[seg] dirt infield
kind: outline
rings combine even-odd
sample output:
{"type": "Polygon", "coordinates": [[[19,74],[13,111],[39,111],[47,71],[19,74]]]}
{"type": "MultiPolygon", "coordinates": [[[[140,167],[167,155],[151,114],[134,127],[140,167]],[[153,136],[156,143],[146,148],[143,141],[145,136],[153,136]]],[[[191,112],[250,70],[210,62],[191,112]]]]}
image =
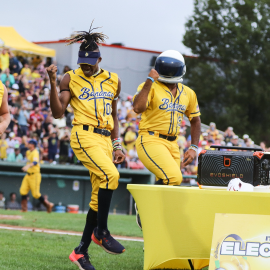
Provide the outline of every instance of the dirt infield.
{"type": "Polygon", "coordinates": [[[0,220],[11,220],[22,219],[22,216],[18,215],[0,215],[0,220]]]}
{"type": "MultiPolygon", "coordinates": [[[[31,227],[27,227],[17,226],[5,224],[0,224],[0,229],[12,230],[23,231],[28,231],[40,233],[46,233],[53,234],[66,235],[81,236],[83,232],[67,231],[59,230],[47,229],[31,227]]],[[[114,238],[118,240],[131,241],[140,242],[144,242],[143,238],[137,237],[121,236],[113,235],[114,238]]],[[[10,219],[8,215],[8,218],[2,218],[2,220],[5,219],[10,219]]],[[[22,217],[20,216],[12,216],[15,217],[22,217]]],[[[19,218],[15,218],[13,219],[17,219],[19,218]]],[[[5,215],[0,215],[3,216],[5,215]]]]}

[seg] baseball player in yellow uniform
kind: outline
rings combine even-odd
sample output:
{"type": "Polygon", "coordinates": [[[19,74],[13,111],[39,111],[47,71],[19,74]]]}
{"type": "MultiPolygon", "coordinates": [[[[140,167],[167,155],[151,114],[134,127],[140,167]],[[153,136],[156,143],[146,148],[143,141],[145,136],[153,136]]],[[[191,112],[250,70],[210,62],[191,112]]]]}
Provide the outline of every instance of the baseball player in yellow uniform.
{"type": "MultiPolygon", "coordinates": [[[[180,154],[177,142],[177,136],[179,132],[184,114],[189,118],[191,125],[191,145],[184,155],[184,160],[183,165],[185,166],[191,163],[196,156],[197,152],[201,128],[200,113],[197,98],[195,92],[181,83],[182,77],[185,73],[186,68],[183,56],[179,52],[172,50],[164,52],[158,56],[155,65],[155,69],[151,70],[145,82],[139,85],[137,92],[134,97],[134,111],[137,113],[142,113],[141,120],[139,126],[139,135],[136,142],[136,146],[139,157],[148,170],[155,174],[156,178],[156,184],[167,185],[180,185],[182,178],[180,167],[180,154]]],[[[137,215],[137,223],[141,228],[139,215],[137,215]]]]}
{"type": "Polygon", "coordinates": [[[183,56],[177,51],[170,50],[162,53],[156,60],[155,69],[151,70],[148,77],[145,82],[140,85],[134,99],[134,111],[137,113],[142,113],[139,129],[139,136],[136,142],[137,151],[140,159],[148,169],[156,175],[157,179],[157,183],[167,185],[178,185],[182,182],[182,177],[180,169],[180,154],[176,139],[180,129],[182,119],[184,114],[189,118],[191,125],[191,146],[184,156],[184,166],[190,164],[196,156],[199,142],[201,124],[199,107],[195,92],[188,87],[180,83],[185,72],[185,64],[183,56]]]}
{"type": "Polygon", "coordinates": [[[10,122],[10,115],[8,105],[8,95],[6,87],[5,87],[1,81],[0,82],[0,137],[4,133],[10,122]]]}
{"type": "Polygon", "coordinates": [[[48,213],[50,213],[54,204],[51,203],[41,195],[40,190],[41,177],[39,161],[39,153],[37,149],[36,148],[37,142],[34,140],[30,140],[28,144],[29,149],[26,153],[27,163],[22,169],[26,174],[23,179],[20,189],[20,193],[22,198],[21,200],[21,204],[22,212],[27,212],[27,197],[29,190],[31,190],[32,196],[40,201],[46,208],[48,213]]]}
{"type": "Polygon", "coordinates": [[[51,89],[50,101],[53,115],[56,119],[62,116],[69,103],[74,110],[74,114],[73,127],[70,142],[72,148],[77,157],[89,171],[91,180],[92,188],[90,207],[89,211],[87,215],[85,228],[79,246],[73,250],[69,257],[71,261],[81,269],[94,270],[94,266],[90,263],[88,253],[88,248],[92,239],[95,243],[99,245],[107,252],[113,254],[122,254],[126,249],[112,237],[107,227],[107,222],[110,204],[113,192],[118,186],[119,174],[114,164],[123,162],[125,157],[122,151],[119,135],[117,113],[117,100],[121,90],[121,82],[117,74],[101,69],[99,66],[100,61],[102,60],[98,45],[107,37],[101,33],[94,33],[90,27],[89,32],[79,32],[69,40],[69,44],[82,41],[78,55],[78,63],[80,66],[78,69],[67,72],[64,76],[60,84],[60,93],[59,97],[56,88],[56,77],[57,67],[52,65],[46,69],[50,77],[51,89]],[[112,153],[114,150],[114,162],[112,153]]]}

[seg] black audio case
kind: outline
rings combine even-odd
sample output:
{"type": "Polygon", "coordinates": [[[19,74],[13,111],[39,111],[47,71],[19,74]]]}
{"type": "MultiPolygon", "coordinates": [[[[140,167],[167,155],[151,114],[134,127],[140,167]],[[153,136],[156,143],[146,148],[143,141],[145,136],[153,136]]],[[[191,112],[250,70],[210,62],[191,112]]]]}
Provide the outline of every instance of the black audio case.
{"type": "Polygon", "coordinates": [[[256,153],[263,153],[261,152],[251,152],[251,150],[258,151],[262,151],[262,149],[258,148],[233,147],[219,146],[214,146],[214,145],[210,147],[212,148],[238,150],[250,150],[248,151],[232,151],[204,150],[199,154],[198,163],[198,171],[197,180],[200,185],[215,186],[227,186],[231,179],[236,178],[240,178],[241,181],[251,184],[255,186],[261,184],[261,154],[253,154],[256,153]]]}

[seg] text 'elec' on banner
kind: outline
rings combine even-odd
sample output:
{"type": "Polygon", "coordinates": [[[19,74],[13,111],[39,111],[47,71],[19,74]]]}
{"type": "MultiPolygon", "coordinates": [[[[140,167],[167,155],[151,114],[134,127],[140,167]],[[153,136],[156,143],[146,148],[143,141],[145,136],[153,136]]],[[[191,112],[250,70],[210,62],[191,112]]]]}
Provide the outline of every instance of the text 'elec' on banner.
{"type": "Polygon", "coordinates": [[[209,270],[270,270],[270,215],[260,215],[238,214],[216,214],[211,249],[209,270]]]}

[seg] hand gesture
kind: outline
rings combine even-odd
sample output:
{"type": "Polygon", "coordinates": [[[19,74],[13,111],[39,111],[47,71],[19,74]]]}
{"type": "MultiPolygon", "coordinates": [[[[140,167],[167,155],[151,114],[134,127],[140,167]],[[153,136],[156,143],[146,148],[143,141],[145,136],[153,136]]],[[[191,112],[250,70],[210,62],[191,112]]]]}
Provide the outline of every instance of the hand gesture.
{"type": "Polygon", "coordinates": [[[120,150],[116,150],[114,153],[114,159],[113,163],[118,164],[122,163],[125,159],[125,157],[124,153],[120,150]]]}
{"type": "Polygon", "coordinates": [[[159,74],[158,73],[155,69],[151,69],[150,73],[147,75],[150,77],[152,77],[156,82],[159,77],[159,74]]]}
{"type": "Polygon", "coordinates": [[[184,155],[183,164],[184,167],[188,165],[193,161],[197,154],[196,151],[192,150],[193,149],[188,149],[185,153],[184,155]]]}
{"type": "Polygon", "coordinates": [[[50,81],[54,81],[56,80],[57,70],[57,66],[56,66],[52,64],[53,65],[51,65],[47,68],[46,69],[46,70],[48,74],[49,75],[50,81]]]}

